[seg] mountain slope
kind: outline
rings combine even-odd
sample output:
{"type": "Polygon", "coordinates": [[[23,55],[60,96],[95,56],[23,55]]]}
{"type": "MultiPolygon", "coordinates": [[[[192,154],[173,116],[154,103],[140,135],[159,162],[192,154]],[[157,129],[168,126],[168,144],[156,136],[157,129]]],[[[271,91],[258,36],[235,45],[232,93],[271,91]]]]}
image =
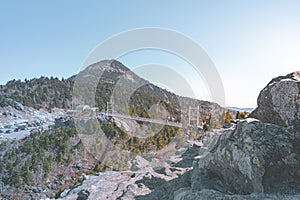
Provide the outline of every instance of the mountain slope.
{"type": "MultiPolygon", "coordinates": [[[[150,116],[149,110],[153,105],[158,104],[168,112],[170,118],[174,118],[174,121],[185,121],[187,116],[189,106],[200,106],[200,119],[208,118],[210,115],[218,121],[222,121],[225,110],[215,103],[197,100],[176,95],[166,90],[160,88],[139,77],[121,63],[115,60],[103,60],[88,67],[78,74],[73,76],[68,79],[63,79],[42,77],[24,81],[16,80],[9,81],[6,85],[0,85],[0,105],[5,106],[5,98],[10,98],[21,103],[26,106],[33,107],[37,109],[43,108],[50,111],[53,108],[74,109],[78,104],[75,96],[72,103],[72,96],[75,83],[84,85],[81,92],[86,92],[95,88],[89,89],[90,82],[96,81],[97,85],[96,92],[92,100],[95,101],[95,106],[101,109],[106,109],[106,102],[115,99],[114,108],[117,112],[121,112],[145,117],[150,116]],[[185,112],[185,116],[181,117],[181,112],[185,112]],[[83,79],[82,76],[90,76],[83,79]]],[[[90,102],[84,102],[86,105],[90,102]]]]}
{"type": "Polygon", "coordinates": [[[156,118],[182,123],[186,130],[168,126],[162,126],[156,127],[146,122],[137,122],[133,120],[117,119],[98,119],[94,118],[80,121],[78,125],[83,122],[86,126],[81,132],[89,137],[88,142],[93,141],[96,146],[86,143],[78,134],[79,128],[75,129],[74,124],[69,122],[70,127],[53,127],[49,130],[35,132],[21,140],[2,143],[1,147],[0,161],[1,177],[5,185],[6,193],[15,193],[22,196],[27,196],[26,189],[31,196],[36,187],[41,188],[38,190],[48,197],[55,195],[58,197],[63,190],[82,181],[82,173],[94,174],[104,170],[106,166],[119,170],[126,169],[128,159],[137,154],[144,155],[162,150],[163,154],[166,146],[170,145],[172,149],[180,148],[185,139],[183,133],[189,136],[193,133],[199,134],[198,130],[188,128],[188,106],[199,107],[199,120],[207,123],[210,128],[221,127],[224,121],[225,109],[214,103],[179,96],[158,87],[139,77],[119,62],[115,60],[105,60],[94,64],[88,67],[80,73],[67,79],[48,78],[44,77],[36,79],[21,81],[17,80],[11,81],[0,87],[0,107],[12,106],[8,97],[29,107],[42,108],[50,111],[54,108],[74,109],[79,105],[88,105],[106,109],[106,103],[112,100],[114,104],[114,111],[122,114],[138,116],[145,118],[156,118]],[[103,153],[100,158],[93,154],[93,149],[85,149],[91,147],[103,153]],[[117,149],[108,147],[103,138],[108,139],[117,149]],[[99,121],[104,135],[99,137],[99,121]],[[90,98],[82,99],[82,96],[95,95],[90,98]],[[124,154],[120,154],[120,149],[129,157],[123,158],[124,154]],[[145,132],[143,137],[134,133],[139,133],[145,132]],[[132,129],[129,133],[125,127],[132,129]],[[76,93],[76,87],[80,88],[76,93]]]}
{"type": "Polygon", "coordinates": [[[26,106],[32,107],[37,109],[44,108],[49,110],[54,107],[67,109],[71,109],[71,95],[73,82],[65,79],[59,80],[58,78],[54,78],[40,77],[41,78],[36,78],[29,80],[22,81],[18,80],[14,80],[10,81],[5,85],[0,85],[0,97],[1,95],[0,101],[3,106],[7,105],[5,102],[5,98],[10,98],[16,101],[21,103],[26,106]]]}

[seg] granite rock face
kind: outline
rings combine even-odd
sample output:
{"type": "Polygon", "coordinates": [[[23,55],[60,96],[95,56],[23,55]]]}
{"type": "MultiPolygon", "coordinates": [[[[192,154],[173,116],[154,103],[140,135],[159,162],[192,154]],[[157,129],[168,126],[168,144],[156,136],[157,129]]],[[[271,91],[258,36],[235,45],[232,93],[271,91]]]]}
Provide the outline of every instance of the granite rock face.
{"type": "Polygon", "coordinates": [[[254,194],[256,193],[249,195],[231,195],[225,194],[215,190],[204,189],[200,191],[192,191],[186,188],[182,188],[182,189],[176,192],[174,196],[175,196],[174,200],[216,200],[214,199],[223,200],[298,200],[300,199],[300,195],[292,195],[272,194],[254,194]]]}
{"type": "Polygon", "coordinates": [[[129,200],[133,199],[142,200],[154,200],[158,199],[163,200],[174,200],[173,192],[183,187],[191,187],[191,173],[192,175],[191,160],[198,154],[200,146],[194,145],[173,156],[172,155],[162,167],[154,167],[149,165],[148,161],[139,156],[131,162],[131,171],[107,171],[103,173],[100,173],[96,176],[85,176],[86,180],[79,186],[69,190],[67,190],[61,195],[61,199],[70,200],[84,198],[95,200],[102,200],[104,199],[113,200],[117,199],[122,200],[129,200]]]}
{"type": "Polygon", "coordinates": [[[258,106],[250,115],[250,117],[256,118],[263,122],[276,124],[282,126],[293,126],[296,130],[300,131],[300,71],[296,71],[298,72],[291,73],[285,76],[280,76],[271,80],[271,82],[261,91],[257,101],[258,106]]]}
{"type": "Polygon", "coordinates": [[[192,179],[192,187],[189,189],[183,189],[176,191],[174,195],[178,200],[189,199],[213,199],[222,197],[225,199],[268,199],[268,195],[274,199],[277,194],[284,195],[278,199],[298,199],[294,196],[300,194],[300,133],[293,129],[271,124],[267,124],[254,119],[248,119],[239,123],[234,131],[226,131],[219,136],[211,137],[205,146],[200,152],[200,160],[195,164],[192,179]],[[290,196],[286,198],[284,196],[290,196]]]}
{"type": "Polygon", "coordinates": [[[284,76],[274,78],[261,92],[258,98],[258,107],[251,113],[251,117],[246,120],[238,122],[235,129],[225,131],[220,135],[206,137],[200,150],[199,161],[194,162],[191,188],[182,188],[174,192],[174,199],[178,200],[207,199],[266,199],[300,199],[300,109],[300,72],[295,72],[284,76]]]}
{"type": "Polygon", "coordinates": [[[258,99],[258,107],[251,115],[256,118],[251,118],[241,121],[234,127],[206,133],[204,138],[199,146],[193,146],[186,151],[169,159],[162,168],[145,168],[149,161],[139,158],[135,159],[131,164],[132,171],[126,172],[106,172],[96,177],[91,177],[79,187],[70,192],[66,199],[75,199],[80,191],[85,190],[90,191],[89,198],[94,199],[131,199],[146,200],[150,199],[171,200],[193,200],[197,199],[204,200],[220,199],[225,200],[271,200],[300,200],[300,155],[299,88],[300,72],[296,72],[286,76],[273,79],[262,91],[258,99]]]}
{"type": "Polygon", "coordinates": [[[224,132],[198,162],[199,168],[202,174],[200,175],[202,188],[213,189],[226,193],[240,194],[263,193],[273,193],[277,192],[294,194],[300,192],[300,150],[299,146],[300,142],[300,133],[294,130],[270,124],[266,124],[259,121],[255,121],[249,120],[239,123],[234,131],[224,132]]]}

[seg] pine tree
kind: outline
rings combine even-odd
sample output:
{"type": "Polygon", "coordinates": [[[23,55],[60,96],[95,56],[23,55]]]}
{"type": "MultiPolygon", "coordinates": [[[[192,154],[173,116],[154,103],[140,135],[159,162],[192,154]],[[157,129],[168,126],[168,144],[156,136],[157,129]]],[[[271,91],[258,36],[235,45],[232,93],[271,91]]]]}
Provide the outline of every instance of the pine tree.
{"type": "Polygon", "coordinates": [[[241,113],[238,111],[237,110],[236,119],[241,119],[241,113]]]}
{"type": "Polygon", "coordinates": [[[228,110],[225,114],[225,124],[230,124],[231,122],[231,116],[228,110]]]}
{"type": "Polygon", "coordinates": [[[162,134],[159,134],[156,139],[156,144],[157,150],[159,150],[163,148],[164,146],[164,141],[162,136],[160,135],[162,134]]]}

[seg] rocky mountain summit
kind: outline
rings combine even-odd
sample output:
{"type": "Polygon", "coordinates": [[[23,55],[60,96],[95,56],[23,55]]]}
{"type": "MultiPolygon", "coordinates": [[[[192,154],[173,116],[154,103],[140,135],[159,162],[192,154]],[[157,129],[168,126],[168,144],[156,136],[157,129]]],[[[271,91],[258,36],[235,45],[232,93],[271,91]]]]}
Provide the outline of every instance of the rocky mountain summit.
{"type": "Polygon", "coordinates": [[[199,143],[201,147],[194,145],[172,158],[168,159],[162,168],[146,167],[148,162],[140,158],[134,162],[138,171],[114,172],[104,172],[98,176],[90,177],[79,187],[68,193],[63,199],[99,199],[103,198],[114,199],[165,199],[188,200],[199,199],[203,200],[220,199],[224,200],[239,199],[280,199],[293,200],[300,199],[300,162],[299,101],[299,71],[286,76],[273,79],[261,92],[258,99],[258,108],[251,114],[252,118],[240,121],[230,129],[223,130],[219,129],[206,133],[204,138],[199,143]],[[178,160],[183,160],[183,163],[178,160]]]}

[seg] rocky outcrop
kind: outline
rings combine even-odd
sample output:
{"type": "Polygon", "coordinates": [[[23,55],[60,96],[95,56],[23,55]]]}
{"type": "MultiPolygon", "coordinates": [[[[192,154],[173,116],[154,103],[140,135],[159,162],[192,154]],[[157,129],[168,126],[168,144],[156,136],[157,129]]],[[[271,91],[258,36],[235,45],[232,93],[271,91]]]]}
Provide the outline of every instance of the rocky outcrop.
{"type": "Polygon", "coordinates": [[[161,163],[163,166],[151,166],[151,162],[153,165],[155,158],[150,162],[140,156],[138,156],[130,162],[130,171],[107,171],[103,173],[100,173],[96,176],[86,176],[84,181],[81,185],[70,190],[67,190],[61,195],[62,199],[69,200],[74,199],[78,199],[84,190],[84,194],[88,194],[88,199],[98,200],[107,199],[113,200],[117,199],[130,200],[128,199],[149,200],[164,199],[173,200],[174,196],[173,193],[183,187],[191,187],[191,177],[192,173],[191,162],[198,154],[200,146],[190,144],[190,148],[183,148],[177,152],[175,156],[171,156],[165,163],[161,163]]]}
{"type": "Polygon", "coordinates": [[[250,116],[258,119],[263,122],[271,123],[276,124],[282,126],[292,126],[300,132],[300,71],[283,76],[280,76],[271,80],[271,82],[261,91],[257,101],[258,106],[250,115],[250,116]]]}
{"type": "Polygon", "coordinates": [[[145,159],[139,155],[137,156],[128,163],[129,166],[128,166],[131,171],[136,171],[144,169],[149,166],[149,162],[145,159]]]}
{"type": "Polygon", "coordinates": [[[299,118],[300,98],[300,72],[295,72],[283,77],[279,77],[272,80],[261,92],[258,98],[258,108],[251,114],[252,118],[239,122],[234,130],[228,130],[219,135],[207,137],[203,142],[204,146],[200,150],[200,157],[198,162],[194,162],[194,168],[190,188],[182,188],[174,192],[174,199],[178,200],[199,199],[203,200],[214,199],[287,199],[299,199],[300,195],[300,122],[299,118]]]}
{"type": "Polygon", "coordinates": [[[17,102],[12,99],[8,98],[7,101],[8,104],[17,110],[22,111],[24,111],[24,106],[21,104],[17,102]]]}
{"type": "Polygon", "coordinates": [[[300,195],[289,195],[275,194],[277,195],[271,194],[256,194],[256,193],[249,195],[231,195],[225,194],[215,190],[204,189],[200,191],[192,191],[187,188],[183,188],[176,192],[175,191],[174,200],[216,200],[214,199],[223,200],[298,200],[300,199],[300,195]]]}
{"type": "Polygon", "coordinates": [[[71,192],[67,199],[73,199],[77,197],[79,191],[89,188],[90,194],[89,198],[94,199],[108,197],[112,199],[129,199],[192,200],[196,199],[205,200],[217,199],[228,200],[244,199],[249,200],[271,199],[280,200],[293,200],[300,199],[300,133],[298,125],[300,126],[298,113],[299,105],[299,71],[283,77],[274,78],[260,94],[258,108],[251,114],[258,119],[251,118],[238,122],[235,128],[205,133],[201,148],[194,146],[167,161],[163,167],[143,169],[147,162],[140,158],[133,160],[131,167],[136,172],[106,172],[97,177],[91,177],[80,187],[71,192]]]}
{"type": "Polygon", "coordinates": [[[271,124],[267,124],[251,118],[239,123],[234,131],[226,131],[220,136],[211,137],[204,148],[199,152],[201,153],[199,161],[195,164],[192,181],[192,187],[190,189],[182,189],[174,193],[177,199],[214,199],[217,197],[223,197],[223,199],[235,199],[234,196],[244,199],[268,199],[266,194],[272,196],[278,193],[282,195],[290,195],[290,198],[278,198],[283,199],[294,198],[296,194],[300,194],[300,133],[291,128],[287,128],[271,124]]]}

